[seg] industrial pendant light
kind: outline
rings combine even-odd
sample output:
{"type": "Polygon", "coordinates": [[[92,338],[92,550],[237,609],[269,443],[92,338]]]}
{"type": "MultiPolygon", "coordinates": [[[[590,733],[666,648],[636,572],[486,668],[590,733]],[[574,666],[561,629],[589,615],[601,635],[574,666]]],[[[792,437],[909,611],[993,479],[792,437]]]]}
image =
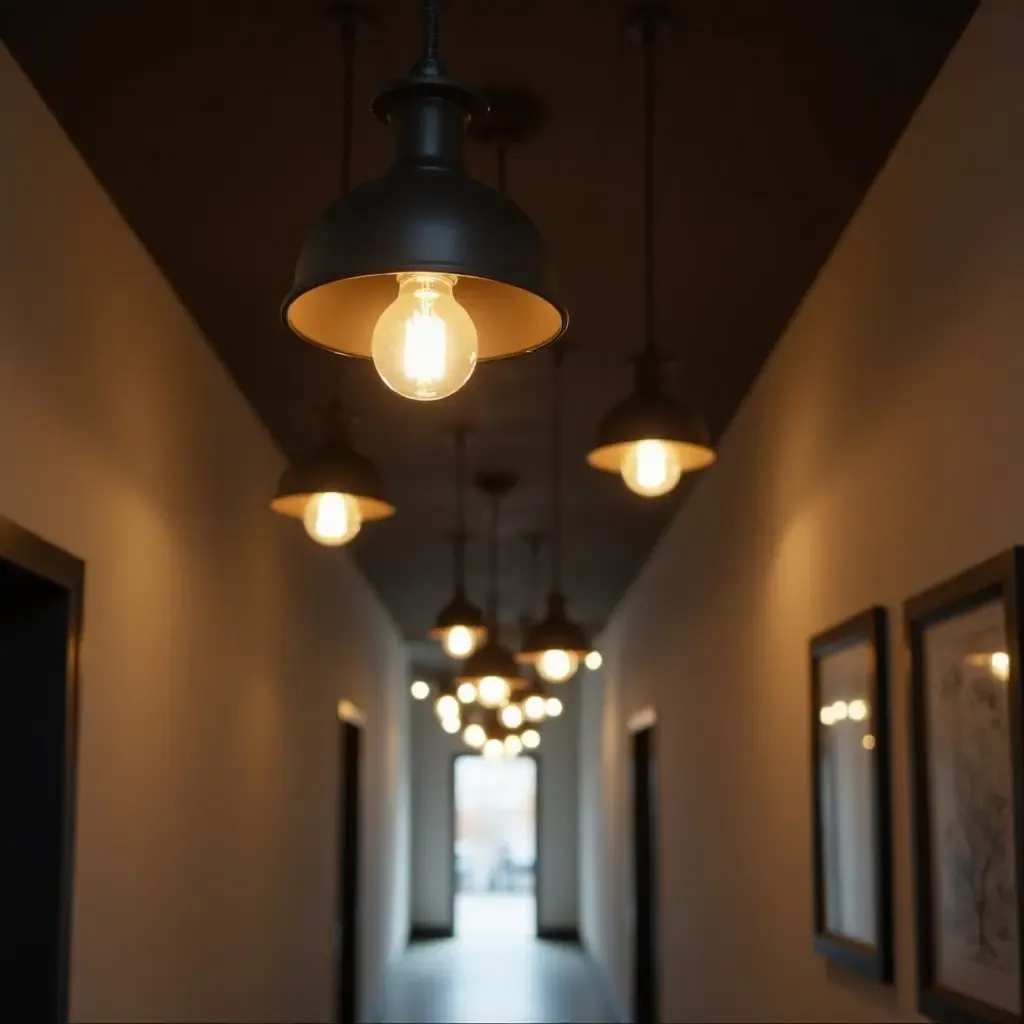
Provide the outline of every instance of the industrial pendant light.
{"type": "Polygon", "coordinates": [[[463,741],[471,748],[480,751],[484,757],[516,757],[525,750],[534,750],[540,746],[541,738],[539,729],[530,726],[510,728],[501,722],[501,714],[493,709],[475,708],[467,715],[467,723],[462,732],[463,741]]]}
{"type": "Polygon", "coordinates": [[[387,500],[381,475],[372,461],[353,450],[350,440],[350,420],[339,400],[333,400],[322,415],[321,435],[314,447],[288,465],[282,474],[271,508],[278,513],[302,520],[308,535],[320,545],[335,547],[348,543],[358,534],[364,522],[387,518],[396,511],[387,500]]]}
{"type": "Polygon", "coordinates": [[[566,600],[561,590],[562,492],[561,470],[562,458],[562,392],[561,369],[564,353],[563,345],[553,348],[552,401],[552,504],[551,589],[544,618],[527,631],[518,659],[521,663],[534,665],[539,675],[548,682],[559,683],[568,681],[577,671],[580,660],[590,652],[591,644],[583,628],[568,617],[566,600]]]}
{"type": "Polygon", "coordinates": [[[655,345],[654,334],[654,43],[668,32],[669,14],[663,6],[645,3],[634,10],[629,22],[629,35],[642,43],[643,69],[644,168],[644,310],[646,339],[644,347],[634,358],[635,378],[633,395],[610,410],[599,424],[597,445],[588,455],[589,464],[599,470],[620,473],[628,489],[639,495],[652,498],[672,491],[683,473],[703,469],[715,460],[708,429],[697,413],[664,393],[661,368],[667,357],[655,345]]]}
{"type": "Polygon", "coordinates": [[[389,171],[342,196],[328,209],[307,237],[298,261],[294,286],[281,308],[284,320],[302,339],[343,354],[372,359],[385,384],[401,395],[419,400],[441,399],[461,388],[478,362],[528,352],[557,338],[566,328],[569,316],[556,299],[540,234],[524,212],[496,190],[470,178],[464,167],[462,149],[467,123],[488,113],[482,97],[447,77],[437,58],[437,13],[435,0],[423,2],[424,24],[423,55],[407,78],[384,89],[374,100],[373,112],[395,131],[394,159],[389,171]]]}
{"type": "Polygon", "coordinates": [[[513,654],[499,641],[498,562],[498,527],[500,502],[516,483],[516,478],[510,474],[497,472],[480,474],[475,481],[478,487],[491,501],[490,548],[490,589],[488,605],[487,641],[465,661],[458,677],[459,690],[467,683],[474,687],[476,700],[485,707],[494,708],[502,706],[508,699],[512,691],[523,686],[526,682],[513,654]]]}
{"type": "Polygon", "coordinates": [[[487,630],[481,611],[467,598],[465,586],[465,552],[468,537],[465,524],[465,452],[467,432],[465,426],[457,426],[454,431],[456,450],[456,519],[455,530],[452,536],[455,590],[452,598],[440,611],[429,634],[439,641],[446,654],[453,658],[464,659],[474,652],[486,638],[487,630]]]}

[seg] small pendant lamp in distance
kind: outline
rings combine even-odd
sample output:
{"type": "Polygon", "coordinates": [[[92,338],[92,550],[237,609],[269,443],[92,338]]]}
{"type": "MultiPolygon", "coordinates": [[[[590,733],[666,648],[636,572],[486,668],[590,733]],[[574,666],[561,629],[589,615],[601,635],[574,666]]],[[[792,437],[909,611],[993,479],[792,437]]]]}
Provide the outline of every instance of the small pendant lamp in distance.
{"type": "Polygon", "coordinates": [[[361,185],[335,201],[309,233],[299,257],[293,288],[283,303],[282,316],[290,328],[303,339],[330,350],[372,360],[385,383],[402,396],[418,400],[437,400],[454,392],[468,380],[477,362],[517,355],[551,342],[565,330],[569,316],[556,298],[542,238],[526,214],[511,200],[466,174],[463,159],[464,130],[471,119],[487,116],[482,96],[449,78],[437,60],[437,2],[424,0],[423,55],[406,79],[384,89],[373,102],[374,113],[392,128],[395,138],[394,162],[384,175],[361,185]]]}
{"type": "Polygon", "coordinates": [[[644,207],[644,311],[646,340],[643,349],[634,357],[635,378],[633,394],[605,414],[598,427],[597,443],[587,458],[592,468],[620,474],[628,489],[643,497],[656,497],[673,491],[683,473],[703,469],[716,459],[707,426],[695,411],[666,394],[662,380],[662,367],[667,358],[654,341],[654,66],[653,49],[657,40],[667,35],[670,22],[668,10],[659,4],[642,4],[634,9],[628,24],[628,34],[641,42],[643,55],[644,207]]]}
{"type": "Polygon", "coordinates": [[[481,611],[467,597],[465,585],[465,554],[468,537],[465,520],[465,451],[468,430],[461,424],[454,429],[456,455],[456,522],[452,540],[454,559],[454,595],[439,613],[429,634],[440,643],[448,657],[464,659],[474,652],[487,637],[487,628],[481,611]]]}
{"type": "Polygon", "coordinates": [[[308,535],[320,545],[335,547],[348,543],[358,534],[363,523],[390,517],[396,511],[387,498],[381,475],[372,461],[355,451],[350,442],[350,420],[339,400],[333,400],[322,415],[320,437],[314,446],[289,464],[282,473],[271,507],[276,512],[302,521],[308,535]]]}

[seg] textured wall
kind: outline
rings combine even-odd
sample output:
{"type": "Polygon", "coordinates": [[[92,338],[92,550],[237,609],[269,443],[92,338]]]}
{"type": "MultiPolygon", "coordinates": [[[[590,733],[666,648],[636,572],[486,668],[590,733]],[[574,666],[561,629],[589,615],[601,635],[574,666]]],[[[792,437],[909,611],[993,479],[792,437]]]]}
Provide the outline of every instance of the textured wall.
{"type": "Polygon", "coordinates": [[[170,289],[4,49],[0,50],[0,299],[0,513],[82,558],[87,564],[72,958],[72,1019],[79,1021],[327,1021],[330,1013],[337,779],[337,700],[348,697],[368,712],[364,911],[367,924],[364,989],[368,1003],[375,997],[383,964],[403,940],[408,922],[407,720],[404,655],[392,624],[344,553],[314,549],[294,523],[280,520],[265,507],[281,467],[281,457],[170,289]]]}
{"type": "Polygon", "coordinates": [[[723,441],[720,464],[701,479],[606,630],[603,684],[585,691],[582,761],[583,928],[625,1006],[630,989],[626,889],[625,721],[637,709],[654,704],[660,717],[662,1019],[670,1021],[890,1021],[916,1019],[905,697],[906,659],[898,616],[894,624],[893,763],[897,986],[886,990],[832,968],[812,953],[807,643],[809,636],[877,602],[899,615],[902,599],[1024,538],[1024,402],[1024,131],[1024,5],[1014,0],[986,0],[796,315],[723,441]]]}

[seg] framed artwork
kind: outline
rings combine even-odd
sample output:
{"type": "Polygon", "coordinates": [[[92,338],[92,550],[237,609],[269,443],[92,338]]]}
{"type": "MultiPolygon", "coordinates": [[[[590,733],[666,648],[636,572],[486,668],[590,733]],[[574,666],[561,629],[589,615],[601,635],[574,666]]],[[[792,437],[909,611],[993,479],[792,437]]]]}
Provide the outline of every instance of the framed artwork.
{"type": "Polygon", "coordinates": [[[1014,548],[905,602],[905,620],[911,659],[911,722],[919,1010],[944,1024],[1016,1023],[1022,1020],[1022,911],[1020,893],[1022,870],[1022,788],[1020,680],[1022,548],[1014,548]]]}
{"type": "Polygon", "coordinates": [[[816,951],[845,967],[886,983],[893,976],[888,711],[888,656],[886,611],[876,606],[813,638],[810,643],[813,858],[814,878],[814,943],[816,951]]]}

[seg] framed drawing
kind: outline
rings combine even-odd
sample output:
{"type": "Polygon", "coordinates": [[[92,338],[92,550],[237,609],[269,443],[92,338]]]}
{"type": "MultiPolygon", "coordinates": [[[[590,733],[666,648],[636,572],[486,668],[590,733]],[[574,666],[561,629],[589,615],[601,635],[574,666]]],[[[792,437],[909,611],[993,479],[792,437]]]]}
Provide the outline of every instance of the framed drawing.
{"type": "Polygon", "coordinates": [[[944,1024],[1014,1023],[1022,1021],[1022,964],[1021,960],[1022,788],[1020,679],[1022,548],[1014,548],[906,602],[905,619],[911,659],[911,721],[919,1010],[944,1024]]]}
{"type": "Polygon", "coordinates": [[[872,608],[813,638],[810,644],[813,857],[814,879],[814,943],[816,951],[847,968],[887,983],[893,979],[889,781],[887,620],[884,608],[872,608]]]}

